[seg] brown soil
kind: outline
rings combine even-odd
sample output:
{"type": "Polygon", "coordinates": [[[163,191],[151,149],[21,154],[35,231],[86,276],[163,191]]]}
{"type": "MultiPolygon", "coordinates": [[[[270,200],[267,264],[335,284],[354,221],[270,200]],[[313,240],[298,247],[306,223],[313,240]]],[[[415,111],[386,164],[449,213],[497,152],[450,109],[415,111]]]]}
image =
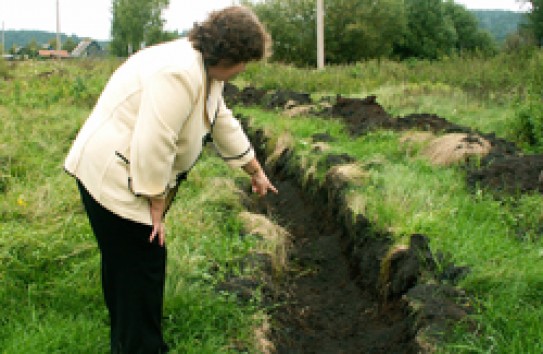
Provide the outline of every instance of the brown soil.
{"type": "Polygon", "coordinates": [[[482,186],[497,191],[514,194],[518,193],[535,192],[543,192],[543,182],[541,174],[543,170],[543,155],[517,156],[511,156],[504,155],[500,156],[494,156],[487,161],[481,169],[472,169],[468,175],[468,181],[472,187],[482,186]]]}
{"type": "Polygon", "coordinates": [[[306,198],[290,180],[274,180],[281,193],[261,199],[258,208],[262,212],[286,227],[290,231],[292,246],[289,256],[289,266],[280,285],[280,296],[284,301],[272,312],[274,323],[270,339],[278,353],[416,353],[417,348],[413,340],[413,332],[407,319],[402,305],[398,302],[392,303],[385,308],[380,307],[374,295],[361,289],[353,279],[349,259],[345,256],[341,231],[332,223],[326,222],[327,216],[320,210],[315,209],[312,202],[306,198]]]}

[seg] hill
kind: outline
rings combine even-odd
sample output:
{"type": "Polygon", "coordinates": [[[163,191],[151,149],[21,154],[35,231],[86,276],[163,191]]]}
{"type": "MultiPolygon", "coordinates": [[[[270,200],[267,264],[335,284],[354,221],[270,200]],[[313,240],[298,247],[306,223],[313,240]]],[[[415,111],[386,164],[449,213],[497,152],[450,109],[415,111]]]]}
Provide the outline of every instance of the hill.
{"type": "MultiPolygon", "coordinates": [[[[52,32],[33,30],[6,30],[5,33],[5,49],[8,50],[14,45],[19,46],[25,46],[34,40],[39,44],[46,44],[52,39],[56,37],[56,33],[52,32]]],[[[61,40],[63,43],[66,39],[70,38],[77,43],[84,39],[75,35],[69,36],[65,34],[61,34],[61,40]]],[[[107,42],[98,42],[104,47],[107,45],[107,42]]]]}
{"type": "Polygon", "coordinates": [[[498,43],[503,43],[508,35],[517,31],[518,26],[526,20],[526,13],[502,10],[471,10],[478,20],[481,28],[489,31],[498,43]]]}

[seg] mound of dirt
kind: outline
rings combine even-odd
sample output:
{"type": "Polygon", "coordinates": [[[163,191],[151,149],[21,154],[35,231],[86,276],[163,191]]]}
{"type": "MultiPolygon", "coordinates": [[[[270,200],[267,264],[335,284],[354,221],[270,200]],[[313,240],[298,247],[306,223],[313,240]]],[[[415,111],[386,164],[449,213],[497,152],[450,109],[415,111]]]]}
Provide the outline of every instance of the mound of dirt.
{"type": "Polygon", "coordinates": [[[392,118],[376,100],[377,96],[369,96],[363,99],[346,98],[338,95],[335,103],[332,107],[324,109],[320,115],[331,117],[342,117],[350,131],[354,135],[360,135],[370,130],[391,125],[392,118]]]}
{"type": "Polygon", "coordinates": [[[227,82],[224,87],[223,96],[227,104],[231,106],[236,104],[249,105],[261,105],[268,109],[277,108],[291,108],[304,105],[312,105],[312,100],[309,93],[303,93],[287,90],[277,90],[271,93],[264,89],[259,89],[249,85],[240,91],[238,87],[232,84],[227,82]]]}
{"type": "Polygon", "coordinates": [[[267,94],[267,91],[263,89],[259,89],[252,86],[245,87],[241,92],[234,84],[226,83],[224,87],[223,94],[225,101],[228,106],[233,106],[239,104],[247,106],[262,105],[264,96],[267,94]]]}
{"type": "Polygon", "coordinates": [[[236,102],[237,97],[240,92],[239,88],[235,85],[230,83],[231,82],[225,82],[223,90],[223,99],[224,97],[226,103],[231,106],[238,102],[236,102]]]}
{"type": "Polygon", "coordinates": [[[468,133],[472,131],[469,128],[463,127],[448,121],[446,119],[434,114],[422,113],[417,113],[415,114],[411,114],[397,119],[389,128],[393,128],[396,130],[413,130],[430,131],[436,133],[440,132],[451,133],[455,132],[464,133],[468,133]]]}
{"type": "Polygon", "coordinates": [[[484,157],[480,163],[481,168],[472,166],[468,174],[468,181],[472,184],[481,184],[493,190],[511,192],[543,190],[542,185],[539,180],[539,175],[542,169],[540,156],[519,156],[521,150],[513,143],[497,137],[494,133],[486,134],[449,122],[444,118],[434,114],[423,113],[411,114],[403,117],[393,118],[377,103],[376,96],[369,96],[363,99],[354,99],[338,96],[335,104],[331,108],[321,111],[324,116],[342,118],[352,134],[356,136],[364,134],[373,129],[389,129],[397,131],[411,130],[424,131],[435,133],[451,133],[432,142],[425,152],[435,164],[446,165],[465,160],[474,155],[484,157]]]}
{"type": "Polygon", "coordinates": [[[302,105],[306,105],[313,104],[309,93],[300,93],[292,91],[283,91],[279,90],[271,94],[266,105],[269,108],[289,108],[302,105]]]}
{"type": "Polygon", "coordinates": [[[470,132],[469,128],[462,127],[449,122],[445,119],[434,114],[421,113],[413,114],[398,118],[394,118],[387,113],[379,103],[377,103],[377,96],[369,96],[363,99],[345,98],[338,95],[335,104],[331,107],[322,111],[321,114],[330,117],[339,117],[343,119],[349,128],[350,132],[355,135],[360,135],[366,133],[370,130],[380,128],[384,128],[396,130],[419,130],[435,132],[470,132]]]}
{"type": "Polygon", "coordinates": [[[468,183],[473,187],[481,186],[495,190],[508,193],[543,192],[543,182],[540,176],[543,169],[543,155],[515,156],[511,156],[495,154],[487,157],[482,168],[474,168],[468,171],[468,183]]]}

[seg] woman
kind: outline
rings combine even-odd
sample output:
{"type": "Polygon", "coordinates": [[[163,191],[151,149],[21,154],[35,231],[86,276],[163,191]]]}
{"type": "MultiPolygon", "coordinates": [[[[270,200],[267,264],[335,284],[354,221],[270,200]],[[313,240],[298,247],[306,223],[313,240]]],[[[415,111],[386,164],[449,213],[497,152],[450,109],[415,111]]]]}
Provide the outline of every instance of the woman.
{"type": "Polygon", "coordinates": [[[167,351],[162,335],[161,324],[166,257],[164,215],[178,186],[197,161],[207,137],[211,137],[219,154],[233,167],[241,167],[250,175],[254,192],[264,196],[269,191],[277,192],[256,159],[254,151],[239,123],[225,106],[222,96],[223,83],[243,71],[247,62],[264,58],[269,44],[269,36],[255,15],[247,8],[234,6],[211,14],[202,24],[195,24],[188,37],[148,48],[135,54],[116,70],[110,79],[91,114],[78,134],[65,162],[65,170],[76,178],[83,202],[101,253],[102,288],[111,323],[111,349],[113,353],[163,353],[167,351]]]}

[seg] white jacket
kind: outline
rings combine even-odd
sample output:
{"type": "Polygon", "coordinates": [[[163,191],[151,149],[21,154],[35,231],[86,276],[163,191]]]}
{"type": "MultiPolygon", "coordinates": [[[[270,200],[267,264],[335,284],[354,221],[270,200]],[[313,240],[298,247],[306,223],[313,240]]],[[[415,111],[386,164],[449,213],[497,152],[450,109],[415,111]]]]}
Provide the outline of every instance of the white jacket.
{"type": "Polygon", "coordinates": [[[148,196],[158,197],[165,196],[169,189],[175,186],[177,176],[190,170],[197,160],[202,150],[204,136],[210,131],[216,148],[221,156],[233,167],[242,166],[254,158],[254,151],[239,123],[225,105],[222,96],[223,82],[211,82],[207,103],[205,98],[206,76],[201,54],[187,40],[181,39],[144,49],[135,54],[119,67],[111,77],[91,114],[79,132],[65,161],[65,170],[80,180],[94,198],[106,208],[124,218],[151,225],[148,196]]]}

